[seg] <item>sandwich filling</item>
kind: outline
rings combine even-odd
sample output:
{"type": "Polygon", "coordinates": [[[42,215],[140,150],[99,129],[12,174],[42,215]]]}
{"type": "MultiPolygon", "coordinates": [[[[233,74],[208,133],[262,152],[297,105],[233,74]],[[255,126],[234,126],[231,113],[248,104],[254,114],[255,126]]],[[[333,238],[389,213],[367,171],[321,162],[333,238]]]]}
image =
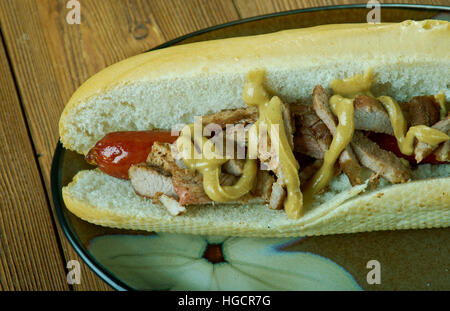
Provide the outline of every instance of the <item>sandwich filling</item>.
{"type": "Polygon", "coordinates": [[[450,153],[450,116],[444,94],[414,97],[409,102],[399,103],[389,96],[376,97],[370,92],[373,81],[372,71],[345,79],[331,81],[332,97],[319,85],[314,88],[311,105],[298,102],[286,104],[264,86],[264,70],[256,70],[249,73],[243,91],[243,99],[248,108],[222,111],[212,115],[204,116],[193,124],[185,125],[179,133],[172,135],[162,131],[130,132],[111,133],[97,143],[87,156],[88,161],[99,166],[105,172],[118,178],[129,178],[136,193],[163,204],[172,215],[178,215],[186,211],[189,205],[224,203],[234,204],[245,203],[267,204],[270,209],[284,209],[288,217],[294,219],[300,218],[316,196],[325,190],[333,177],[343,172],[354,186],[368,181],[374,187],[382,176],[391,183],[405,183],[412,179],[411,168],[421,163],[448,163],[450,153]]]}

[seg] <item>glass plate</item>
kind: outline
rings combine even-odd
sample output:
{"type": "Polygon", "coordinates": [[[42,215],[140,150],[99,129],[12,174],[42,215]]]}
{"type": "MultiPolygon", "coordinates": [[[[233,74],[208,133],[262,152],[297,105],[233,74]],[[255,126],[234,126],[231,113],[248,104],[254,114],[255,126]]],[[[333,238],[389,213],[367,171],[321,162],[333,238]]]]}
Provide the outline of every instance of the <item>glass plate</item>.
{"type": "MultiPolygon", "coordinates": [[[[448,260],[450,240],[450,229],[432,229],[373,232],[287,239],[263,239],[212,237],[154,233],[106,228],[85,222],[68,211],[62,199],[61,188],[68,184],[77,172],[84,169],[92,169],[79,154],[66,150],[58,143],[52,163],[51,182],[54,206],[60,225],[74,249],[93,271],[112,287],[118,290],[166,290],[170,289],[189,290],[227,289],[238,290],[321,290],[450,290],[448,260]]],[[[156,48],[206,40],[267,33],[287,29],[338,23],[364,23],[369,10],[365,5],[349,5],[304,9],[261,16],[229,23],[195,32],[168,42],[156,48]]],[[[440,6],[383,4],[381,8],[381,22],[398,22],[408,19],[419,20],[432,18],[449,19],[449,8],[440,6]]]]}

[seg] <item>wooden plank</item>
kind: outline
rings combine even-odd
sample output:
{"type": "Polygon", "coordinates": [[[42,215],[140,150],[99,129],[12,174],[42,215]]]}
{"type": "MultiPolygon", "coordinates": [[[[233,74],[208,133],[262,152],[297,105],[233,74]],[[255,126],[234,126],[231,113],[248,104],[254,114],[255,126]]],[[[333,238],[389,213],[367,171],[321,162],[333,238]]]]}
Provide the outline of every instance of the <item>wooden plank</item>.
{"type": "MultiPolygon", "coordinates": [[[[50,168],[52,156],[58,137],[57,123],[64,103],[70,95],[66,92],[66,99],[62,100],[60,90],[64,91],[68,85],[73,84],[64,74],[58,76],[58,72],[68,73],[70,69],[67,64],[62,63],[60,57],[71,58],[70,54],[66,55],[62,52],[51,55],[48,47],[58,43],[50,38],[46,38],[41,30],[40,21],[36,12],[40,12],[35,1],[1,1],[0,6],[0,17],[3,29],[9,29],[5,32],[5,41],[14,43],[9,45],[9,51],[12,61],[16,77],[20,77],[17,82],[23,102],[25,112],[35,146],[36,153],[39,157],[39,163],[42,170],[48,194],[50,198],[50,168]],[[7,12],[16,12],[13,16],[7,12]]],[[[93,273],[82,261],[68,243],[58,225],[58,235],[61,240],[65,258],[58,263],[62,269],[69,260],[78,260],[81,264],[81,285],[73,285],[73,289],[86,290],[111,290],[108,286],[93,273]]],[[[48,282],[53,282],[49,277],[48,282]]]]}
{"type": "Polygon", "coordinates": [[[24,102],[27,119],[30,123],[30,129],[44,174],[48,186],[51,159],[58,137],[57,123],[63,107],[78,86],[92,75],[107,66],[120,60],[145,51],[168,40],[190,32],[230,21],[239,18],[231,1],[224,1],[168,1],[133,0],[121,1],[81,1],[81,25],[69,25],[66,21],[66,15],[69,10],[65,8],[65,0],[51,1],[8,0],[0,2],[0,15],[4,28],[9,30],[5,33],[5,39],[13,61],[14,72],[18,78],[18,84],[24,102]]]}
{"type": "MultiPolygon", "coordinates": [[[[369,1],[351,0],[309,0],[255,0],[251,1],[245,0],[233,0],[236,8],[242,18],[246,18],[250,17],[279,12],[297,9],[306,8],[335,5],[354,4],[366,3],[369,1]]],[[[378,2],[383,3],[412,3],[425,4],[448,5],[448,1],[436,0],[410,1],[412,0],[384,0],[378,2]]]]}
{"type": "Polygon", "coordinates": [[[147,10],[144,12],[153,12],[155,20],[159,27],[166,42],[167,41],[198,30],[240,19],[232,0],[211,0],[205,1],[193,0],[189,1],[181,0],[177,0],[167,1],[163,0],[151,1],[149,0],[144,2],[147,10]]]}
{"type": "MultiPolygon", "coordinates": [[[[240,18],[311,6],[336,4],[338,1],[307,1],[279,0],[274,1],[216,0],[203,1],[199,0],[113,0],[109,1],[81,0],[81,25],[69,25],[66,21],[66,14],[70,11],[66,7],[67,0],[2,0],[0,4],[0,18],[7,48],[12,62],[27,121],[36,152],[39,156],[39,164],[48,193],[50,188],[50,167],[54,148],[58,139],[57,123],[64,105],[77,87],[94,73],[111,64],[125,58],[145,51],[166,41],[187,33],[240,18]]],[[[108,289],[103,283],[84,266],[81,271],[87,271],[80,286],[75,286],[74,289],[108,289]]],[[[63,242],[62,246],[66,260],[79,259],[58,230],[63,242]]],[[[339,1],[341,3],[354,3],[359,1],[339,1]]],[[[444,1],[430,1],[441,5],[444,1]]]]}
{"type": "Polygon", "coordinates": [[[31,142],[29,137],[3,44],[0,42],[0,102],[0,164],[0,290],[65,290],[69,289],[66,279],[62,255],[60,251],[54,223],[50,215],[44,187],[41,181],[31,142]]]}
{"type": "MultiPolygon", "coordinates": [[[[50,193],[50,171],[52,155],[58,139],[58,121],[64,105],[78,86],[96,72],[107,66],[120,60],[145,51],[173,37],[238,18],[231,1],[192,1],[186,6],[183,1],[143,1],[139,0],[117,1],[89,1],[81,0],[81,24],[68,25],[66,21],[66,0],[6,0],[0,2],[0,16],[7,46],[23,103],[25,113],[48,193],[50,193]],[[156,22],[156,19],[160,21],[163,31],[156,22]],[[170,10],[165,10],[164,4],[168,4],[170,10]]],[[[75,289],[106,289],[103,283],[83,265],[81,271],[87,271],[81,285],[74,286],[75,289]]],[[[79,259],[59,230],[66,260],[79,259]]]]}
{"type": "Polygon", "coordinates": [[[95,73],[108,65],[138,53],[162,42],[157,31],[149,33],[147,40],[136,40],[130,32],[131,26],[125,1],[115,1],[111,4],[107,1],[81,1],[81,10],[82,18],[81,25],[69,25],[66,21],[66,15],[69,11],[65,6],[66,1],[61,0],[57,1],[47,0],[43,1],[9,0],[0,3],[1,18],[4,29],[9,29],[5,33],[5,40],[13,62],[13,68],[18,80],[18,84],[23,101],[32,136],[47,185],[49,185],[50,165],[54,149],[58,140],[58,121],[63,107],[77,87],[95,73]]]}

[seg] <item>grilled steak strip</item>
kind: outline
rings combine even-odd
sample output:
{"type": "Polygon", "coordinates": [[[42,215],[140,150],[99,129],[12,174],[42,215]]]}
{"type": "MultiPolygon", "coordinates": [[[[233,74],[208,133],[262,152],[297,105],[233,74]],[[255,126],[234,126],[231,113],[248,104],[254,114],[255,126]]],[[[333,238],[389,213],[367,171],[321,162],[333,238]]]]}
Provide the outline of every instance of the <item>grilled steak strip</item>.
{"type": "MultiPolygon", "coordinates": [[[[149,197],[157,198],[163,194],[172,200],[178,199],[178,205],[211,203],[209,197],[204,193],[201,175],[188,170],[177,162],[172,156],[170,145],[163,143],[155,143],[147,159],[147,164],[140,164],[132,166],[129,173],[133,187],[138,194],[149,197]]],[[[295,104],[283,106],[283,124],[289,141],[294,150],[319,159],[323,159],[324,153],[328,150],[337,126],[337,120],[331,112],[328,101],[330,97],[321,86],[316,86],[313,93],[313,105],[295,104]]],[[[407,181],[410,177],[410,171],[395,155],[382,149],[356,130],[352,142],[341,154],[339,158],[340,168],[347,174],[353,186],[362,182],[361,164],[394,183],[407,181]]],[[[379,101],[371,97],[360,95],[354,99],[355,117],[355,128],[392,135],[393,132],[388,115],[379,101]]],[[[449,117],[440,122],[436,123],[439,118],[439,106],[433,96],[417,96],[408,103],[402,103],[402,108],[410,126],[422,124],[430,126],[435,123],[433,127],[447,133],[449,132],[450,122],[449,117]]],[[[273,169],[278,177],[276,182],[268,171],[259,171],[255,188],[246,196],[237,202],[243,203],[256,198],[264,202],[269,202],[270,208],[280,208],[286,195],[280,172],[280,167],[273,169]]],[[[224,128],[229,124],[251,124],[257,121],[258,113],[255,107],[243,109],[227,110],[203,117],[203,125],[215,123],[224,128]]],[[[436,158],[449,160],[450,141],[436,148],[421,143],[417,144],[415,152],[418,163],[436,149],[436,158]]],[[[222,185],[232,185],[242,173],[243,160],[229,160],[223,168],[224,172],[220,177],[222,185]]]]}
{"type": "MultiPolygon", "coordinates": [[[[201,173],[200,174],[190,171],[184,174],[176,173],[172,177],[174,188],[179,198],[179,205],[200,204],[207,204],[213,201],[208,197],[204,191],[201,173]]],[[[273,176],[271,178],[264,174],[259,174],[254,187],[248,194],[237,200],[229,203],[231,204],[236,203],[267,203],[269,199],[270,191],[273,181],[273,176]]],[[[223,186],[230,186],[236,183],[238,177],[228,174],[222,173],[220,177],[220,184],[223,186]]]]}
{"type": "Polygon", "coordinates": [[[382,176],[392,183],[403,183],[407,181],[411,178],[411,173],[408,167],[404,165],[400,159],[395,156],[392,152],[382,149],[374,142],[369,139],[361,132],[355,130],[351,144],[354,151],[362,165],[370,169],[376,173],[382,176]]]}
{"type": "Polygon", "coordinates": [[[295,131],[295,125],[291,112],[290,105],[283,103],[282,108],[282,113],[283,123],[287,139],[292,150],[294,147],[294,143],[293,139],[295,131]]]}
{"type": "MultiPolygon", "coordinates": [[[[436,149],[436,158],[439,161],[448,161],[449,155],[448,156],[450,145],[450,141],[446,141],[440,147],[438,146],[433,147],[433,146],[427,144],[422,142],[418,142],[415,148],[414,152],[416,161],[419,163],[436,149]]],[[[432,127],[433,128],[450,135],[450,113],[446,118],[434,124],[432,127]]]]}
{"type": "Polygon", "coordinates": [[[152,167],[145,163],[141,163],[143,164],[132,165],[129,170],[129,175],[130,181],[136,193],[142,196],[153,198],[157,197],[160,193],[174,197],[178,197],[174,189],[170,175],[165,174],[162,170],[152,167]]]}
{"type": "Polygon", "coordinates": [[[147,158],[147,163],[152,166],[157,167],[166,172],[166,174],[170,175],[174,190],[179,199],[179,204],[183,205],[188,204],[201,204],[210,203],[211,201],[203,190],[202,175],[196,172],[181,168],[177,165],[175,160],[172,155],[171,145],[167,143],[163,143],[155,142],[147,158]]]}
{"type": "Polygon", "coordinates": [[[431,126],[440,120],[440,107],[439,103],[435,100],[434,96],[416,96],[411,99],[409,103],[400,103],[401,106],[406,119],[408,120],[408,127],[419,125],[431,126]]]}
{"type": "Polygon", "coordinates": [[[434,152],[434,153],[436,160],[440,161],[441,162],[446,162],[450,161],[450,140],[445,142],[434,152]]]}
{"type": "Polygon", "coordinates": [[[217,124],[224,129],[227,124],[245,124],[243,125],[255,123],[258,119],[258,112],[257,107],[247,107],[249,108],[244,108],[229,110],[224,110],[217,113],[202,117],[202,124],[207,125],[212,123],[217,124]]]}
{"type": "Polygon", "coordinates": [[[151,151],[148,155],[146,161],[150,166],[157,167],[166,172],[167,174],[172,175],[177,171],[184,171],[184,169],[178,166],[176,161],[173,156],[171,146],[169,143],[165,143],[155,142],[152,147],[151,151]]]}
{"type": "Polygon", "coordinates": [[[273,183],[274,185],[275,180],[274,176],[269,173],[269,171],[263,170],[258,170],[257,175],[255,186],[250,192],[254,197],[258,197],[262,198],[265,202],[269,202],[271,196],[272,188],[273,183]]]}
{"type": "MultiPolygon", "coordinates": [[[[157,197],[161,193],[177,198],[180,205],[199,204],[207,204],[212,202],[210,198],[204,192],[202,175],[197,172],[183,168],[177,165],[175,160],[172,155],[171,145],[167,143],[163,143],[155,142],[147,158],[147,164],[142,164],[135,167],[130,175],[134,189],[139,194],[145,194],[150,197],[157,197]],[[173,191],[167,191],[169,187],[158,187],[161,178],[166,186],[170,178],[170,184],[173,188],[173,191]]],[[[251,192],[237,201],[232,203],[268,203],[272,185],[274,181],[273,177],[266,171],[262,171],[258,173],[257,181],[254,188],[251,192]]],[[[223,186],[229,186],[235,184],[239,177],[226,173],[222,173],[220,177],[220,184],[223,186]]]]}
{"type": "MultiPolygon", "coordinates": [[[[336,133],[337,125],[338,124],[329,106],[329,97],[325,90],[319,85],[314,88],[312,99],[313,97],[313,108],[317,115],[324,123],[327,127],[333,136],[336,133]]],[[[363,180],[361,173],[362,168],[358,160],[353,151],[351,146],[346,146],[346,147],[339,157],[339,162],[340,166],[344,172],[348,177],[352,185],[362,184],[363,180]]]]}
{"type": "Polygon", "coordinates": [[[179,198],[179,205],[196,204],[203,204],[210,203],[211,199],[204,192],[202,175],[197,172],[189,171],[184,172],[180,171],[175,171],[172,177],[173,186],[179,198]]]}
{"type": "Polygon", "coordinates": [[[312,106],[298,103],[299,104],[291,104],[291,109],[295,124],[296,130],[294,138],[294,151],[304,154],[317,159],[323,159],[325,151],[328,150],[332,140],[332,135],[325,124],[317,115],[314,111],[312,106]]]}
{"type": "Polygon", "coordinates": [[[379,101],[375,98],[363,95],[360,95],[354,98],[354,115],[355,129],[387,134],[394,135],[389,116],[385,109],[379,101]]]}
{"type": "Polygon", "coordinates": [[[278,182],[273,183],[271,191],[271,194],[269,202],[269,208],[272,209],[278,210],[283,208],[283,203],[286,197],[286,191],[284,186],[279,177],[277,181],[278,182]]]}

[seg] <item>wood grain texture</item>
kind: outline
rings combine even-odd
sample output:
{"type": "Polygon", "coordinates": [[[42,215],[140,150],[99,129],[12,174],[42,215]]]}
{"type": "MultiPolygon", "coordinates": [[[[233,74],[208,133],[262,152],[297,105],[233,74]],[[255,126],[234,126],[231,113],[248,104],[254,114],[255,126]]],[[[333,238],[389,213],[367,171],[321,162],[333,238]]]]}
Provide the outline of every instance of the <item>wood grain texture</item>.
{"type": "MultiPolygon", "coordinates": [[[[72,258],[81,261],[58,228],[57,236],[48,224],[56,221],[46,200],[45,191],[50,199],[50,170],[52,157],[58,138],[58,120],[64,106],[74,91],[92,75],[107,66],[125,58],[148,50],[171,39],[208,27],[248,17],[288,10],[327,5],[364,2],[327,0],[316,1],[280,0],[81,0],[81,25],[69,25],[66,21],[68,0],[1,0],[0,5],[0,21],[8,55],[17,84],[16,90],[2,58],[0,88],[2,104],[8,106],[0,112],[1,127],[2,146],[0,158],[1,183],[0,230],[0,289],[68,289],[64,279],[65,263],[72,258]],[[52,251],[62,247],[62,257],[52,251]],[[51,249],[50,254],[35,251],[51,249]],[[23,243],[19,238],[22,232],[26,238],[23,243]],[[26,206],[13,210],[12,206],[26,206]],[[21,142],[19,148],[14,147],[17,142],[21,142]],[[36,164],[34,156],[38,156],[38,166],[36,164]],[[50,237],[40,240],[41,235],[50,237]],[[40,174],[44,182],[40,182],[40,174]]],[[[71,288],[75,290],[106,290],[111,289],[82,263],[82,283],[71,288]]],[[[440,1],[424,1],[415,2],[435,4],[448,4],[448,0],[440,1]]]]}
{"type": "Polygon", "coordinates": [[[177,0],[170,1],[160,0],[154,1],[145,1],[149,11],[154,12],[155,20],[159,26],[163,35],[164,40],[167,41],[192,32],[216,25],[239,19],[239,16],[235,9],[233,2],[230,0],[195,0],[191,1],[177,0]]]}
{"type": "Polygon", "coordinates": [[[50,213],[45,191],[42,186],[38,168],[33,152],[31,142],[26,130],[26,126],[4,48],[0,43],[0,111],[0,215],[0,290],[65,290],[69,289],[66,279],[62,256],[59,249],[56,232],[50,213]]]}
{"type": "MultiPolygon", "coordinates": [[[[334,0],[265,0],[254,0],[250,1],[246,0],[233,0],[236,8],[240,14],[241,18],[245,18],[267,14],[303,8],[308,8],[326,6],[336,5],[355,4],[366,3],[369,1],[351,0],[342,0],[338,1],[334,0]]],[[[384,0],[378,2],[383,3],[417,3],[424,4],[445,5],[445,3],[449,6],[449,1],[431,0],[416,1],[406,0],[384,0]]]]}
{"type": "MultiPolygon", "coordinates": [[[[181,1],[141,1],[137,0],[81,1],[82,20],[80,25],[70,25],[66,23],[66,0],[41,0],[6,0],[0,2],[0,17],[4,34],[23,104],[26,117],[44,178],[47,191],[50,194],[50,174],[51,160],[58,137],[57,124],[64,105],[78,86],[92,75],[103,68],[122,59],[143,52],[172,38],[203,28],[227,22],[238,17],[230,1],[190,1],[188,5],[181,1]],[[153,9],[157,13],[165,32],[161,31],[155,20],[153,9]]],[[[108,289],[86,266],[82,266],[82,271],[86,271],[82,284],[74,286],[74,289],[108,289]]],[[[59,233],[66,260],[79,259],[59,229],[59,233]]]]}

